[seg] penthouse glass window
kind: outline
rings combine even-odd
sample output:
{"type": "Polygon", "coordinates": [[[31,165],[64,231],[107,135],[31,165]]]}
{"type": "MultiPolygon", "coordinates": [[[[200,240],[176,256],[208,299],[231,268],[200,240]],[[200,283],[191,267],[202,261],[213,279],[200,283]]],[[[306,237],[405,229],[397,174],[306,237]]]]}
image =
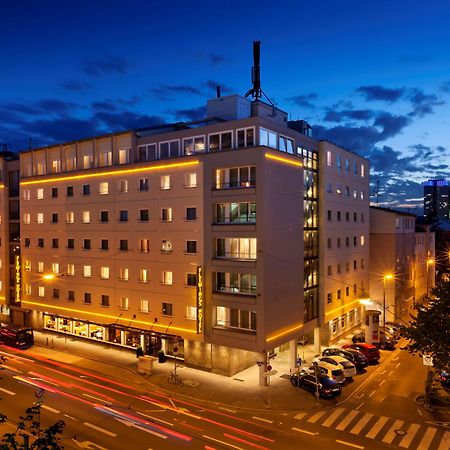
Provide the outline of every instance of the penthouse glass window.
{"type": "Polygon", "coordinates": [[[260,128],[260,144],[261,146],[265,146],[277,149],[277,133],[264,128],[260,128]]]}
{"type": "Polygon", "coordinates": [[[232,148],[232,133],[231,131],[225,132],[214,134],[209,135],[209,147],[210,151],[223,150],[227,150],[232,148]]]}
{"type": "Polygon", "coordinates": [[[256,202],[240,202],[238,203],[220,203],[216,205],[216,223],[256,223],[256,202]]]}
{"type": "Polygon", "coordinates": [[[196,136],[198,137],[193,137],[184,139],[183,142],[183,154],[186,155],[191,155],[197,153],[201,153],[205,152],[205,136],[196,136]]]}
{"type": "Polygon", "coordinates": [[[156,160],[157,158],[157,145],[155,144],[149,144],[147,145],[139,146],[138,149],[138,162],[143,162],[156,160]]]}
{"type": "Polygon", "coordinates": [[[254,129],[253,127],[251,128],[237,130],[237,147],[239,148],[246,147],[250,147],[255,145],[254,138],[254,129]]]}
{"type": "Polygon", "coordinates": [[[99,165],[100,167],[111,166],[112,164],[112,151],[108,150],[110,151],[105,151],[100,153],[99,158],[99,165]]]}
{"type": "Polygon", "coordinates": [[[118,154],[118,161],[120,165],[125,164],[127,164],[131,162],[130,153],[131,155],[131,149],[127,148],[128,149],[119,149],[118,154]]]}
{"type": "Polygon", "coordinates": [[[180,152],[180,144],[179,140],[172,140],[174,141],[163,142],[159,144],[160,159],[166,159],[175,157],[179,156],[180,152]]]}
{"type": "Polygon", "coordinates": [[[280,135],[279,142],[279,150],[285,152],[292,154],[294,154],[294,140],[287,137],[283,136],[280,135]]]}
{"type": "Polygon", "coordinates": [[[256,295],[256,275],[252,274],[231,273],[219,272],[216,275],[216,291],[237,294],[256,295]]]}
{"type": "Polygon", "coordinates": [[[217,169],[215,172],[215,189],[243,188],[255,187],[256,181],[256,166],[245,166],[243,167],[238,167],[222,169],[217,169]]]}
{"type": "Polygon", "coordinates": [[[216,252],[215,256],[218,258],[236,259],[243,260],[255,260],[256,258],[257,238],[216,238],[216,252]]]}

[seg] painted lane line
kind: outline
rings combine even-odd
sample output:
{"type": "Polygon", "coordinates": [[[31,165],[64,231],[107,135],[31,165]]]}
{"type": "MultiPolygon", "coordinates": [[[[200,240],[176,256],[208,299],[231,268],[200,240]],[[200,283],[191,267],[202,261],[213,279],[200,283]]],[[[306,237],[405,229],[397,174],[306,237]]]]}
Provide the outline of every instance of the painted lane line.
{"type": "Polygon", "coordinates": [[[441,440],[438,450],[449,450],[450,446],[450,432],[446,430],[441,440]]]}
{"type": "Polygon", "coordinates": [[[399,363],[394,367],[397,368],[399,367],[401,363],[399,363]]]}
{"type": "Polygon", "coordinates": [[[300,420],[304,417],[305,417],[307,413],[298,413],[298,414],[294,416],[294,419],[300,420]]]}
{"type": "Polygon", "coordinates": [[[265,447],[259,445],[245,440],[236,436],[225,433],[224,432],[224,437],[237,441],[237,442],[249,445],[251,447],[262,450],[269,450],[269,448],[265,447]]]}
{"type": "Polygon", "coordinates": [[[351,434],[358,434],[369,421],[373,416],[373,414],[369,413],[365,413],[364,415],[350,431],[351,434]]]}
{"type": "Polygon", "coordinates": [[[82,424],[93,429],[100,432],[112,437],[116,437],[117,435],[117,434],[104,429],[92,424],[88,423],[89,422],[85,422],[82,424]]]}
{"type": "Polygon", "coordinates": [[[358,410],[364,405],[364,402],[362,402],[362,403],[358,405],[355,409],[358,410]]]}
{"type": "Polygon", "coordinates": [[[386,443],[391,444],[396,435],[395,431],[401,428],[405,421],[401,420],[396,420],[391,427],[382,440],[382,442],[386,443]]]}
{"type": "Polygon", "coordinates": [[[66,417],[67,417],[75,421],[77,421],[79,420],[69,415],[64,413],[63,415],[66,417]]]}
{"type": "Polygon", "coordinates": [[[337,408],[327,419],[326,421],[322,423],[322,426],[327,427],[329,427],[334,423],[344,410],[344,408],[337,408]]]}
{"type": "Polygon", "coordinates": [[[417,409],[418,412],[421,417],[423,414],[420,410],[421,409],[417,409]]]}
{"type": "Polygon", "coordinates": [[[398,445],[404,448],[408,448],[417,432],[420,428],[420,425],[414,423],[412,424],[411,424],[407,431],[405,436],[402,439],[398,445]]]}
{"type": "Polygon", "coordinates": [[[98,401],[99,403],[103,404],[107,404],[112,405],[112,403],[103,399],[96,397],[85,393],[81,394],[86,397],[91,398],[98,401]]]}
{"type": "Polygon", "coordinates": [[[167,439],[167,436],[163,434],[154,431],[138,425],[137,424],[125,419],[122,419],[115,417],[115,419],[128,427],[132,427],[138,429],[138,430],[146,432],[162,439],[167,439]]]}
{"type": "Polygon", "coordinates": [[[215,442],[217,442],[235,449],[238,450],[245,450],[240,447],[238,447],[234,445],[228,443],[214,438],[206,435],[203,435],[204,438],[209,439],[215,442]]]}
{"type": "Polygon", "coordinates": [[[380,382],[380,386],[381,386],[387,381],[385,379],[380,382]]]}
{"type": "Polygon", "coordinates": [[[428,450],[429,446],[431,443],[437,431],[437,429],[432,427],[427,427],[427,430],[423,436],[422,439],[417,448],[423,450],[428,450]]]}
{"type": "Polygon", "coordinates": [[[324,415],[326,411],[319,411],[307,420],[307,422],[311,423],[315,423],[320,418],[324,415]]]}
{"type": "Polygon", "coordinates": [[[257,420],[268,423],[273,423],[273,420],[269,420],[269,419],[262,418],[255,416],[251,417],[256,420],[257,420]]]}
{"type": "Polygon", "coordinates": [[[374,392],[373,390],[369,396],[370,399],[376,392],[375,389],[374,392]]]}
{"type": "Polygon", "coordinates": [[[381,415],[375,424],[366,435],[365,437],[370,439],[374,439],[380,431],[381,429],[386,423],[389,419],[388,417],[382,416],[381,415]]]}
{"type": "Polygon", "coordinates": [[[238,412],[237,411],[229,408],[223,407],[219,407],[219,409],[229,412],[234,414],[238,412]]]}
{"type": "Polygon", "coordinates": [[[2,388],[0,386],[0,391],[1,391],[8,394],[12,396],[15,395],[16,395],[16,393],[12,391],[6,390],[8,389],[2,388]]]}
{"type": "Polygon", "coordinates": [[[47,410],[56,414],[60,414],[62,412],[58,410],[44,404],[43,405],[42,403],[41,408],[47,410]]]}
{"type": "Polygon", "coordinates": [[[345,429],[350,423],[359,413],[359,411],[353,410],[344,418],[346,419],[343,420],[337,425],[336,430],[340,430],[341,431],[345,429]]]}
{"type": "Polygon", "coordinates": [[[294,427],[292,427],[292,430],[314,436],[318,435],[318,433],[316,432],[312,432],[305,430],[294,427]]]}
{"type": "Polygon", "coordinates": [[[163,423],[169,426],[173,426],[173,423],[171,423],[167,421],[151,416],[140,412],[138,411],[136,411],[138,415],[163,423]]]}
{"type": "Polygon", "coordinates": [[[393,375],[393,370],[391,370],[388,375],[389,377],[393,375]]]}
{"type": "Polygon", "coordinates": [[[365,448],[364,446],[357,445],[355,444],[340,440],[336,440],[337,443],[340,443],[344,445],[351,446],[351,447],[361,449],[361,450],[365,448]]]}
{"type": "Polygon", "coordinates": [[[363,393],[359,394],[356,396],[354,397],[357,399],[359,399],[365,395],[364,391],[363,393]]]}

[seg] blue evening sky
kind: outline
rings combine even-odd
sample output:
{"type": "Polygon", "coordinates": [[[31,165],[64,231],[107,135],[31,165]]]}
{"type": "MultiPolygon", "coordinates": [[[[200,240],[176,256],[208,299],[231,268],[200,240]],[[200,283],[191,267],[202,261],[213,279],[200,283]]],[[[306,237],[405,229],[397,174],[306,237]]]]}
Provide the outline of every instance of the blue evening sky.
{"type": "Polygon", "coordinates": [[[450,178],[450,1],[389,0],[295,1],[194,1],[86,0],[68,1],[0,0],[0,141],[15,151],[34,146],[41,146],[108,132],[169,122],[203,118],[206,100],[215,96],[215,86],[220,83],[223,94],[234,93],[244,94],[250,87],[250,70],[252,63],[252,40],[261,39],[262,87],[272,100],[293,119],[304,118],[312,125],[316,137],[329,139],[371,159],[373,186],[379,180],[380,205],[406,208],[421,213],[423,192],[420,182],[430,178],[450,178]]]}

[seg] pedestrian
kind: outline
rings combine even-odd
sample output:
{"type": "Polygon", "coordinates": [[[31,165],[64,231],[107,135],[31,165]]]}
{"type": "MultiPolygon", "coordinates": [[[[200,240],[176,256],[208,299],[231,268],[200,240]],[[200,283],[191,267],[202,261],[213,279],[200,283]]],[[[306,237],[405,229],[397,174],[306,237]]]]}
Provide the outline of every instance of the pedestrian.
{"type": "Polygon", "coordinates": [[[136,349],[136,357],[138,358],[142,356],[144,356],[144,354],[143,350],[141,346],[138,346],[136,349]]]}

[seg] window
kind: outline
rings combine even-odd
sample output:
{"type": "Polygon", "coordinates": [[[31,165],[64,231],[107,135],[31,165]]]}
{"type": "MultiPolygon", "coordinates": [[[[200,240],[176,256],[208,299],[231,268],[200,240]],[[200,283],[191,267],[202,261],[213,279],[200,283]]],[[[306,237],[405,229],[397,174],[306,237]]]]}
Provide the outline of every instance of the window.
{"type": "Polygon", "coordinates": [[[357,246],[357,238],[355,235],[353,238],[353,246],[357,246]]]}
{"type": "Polygon", "coordinates": [[[149,239],[140,239],[139,242],[139,251],[144,253],[148,253],[150,250],[150,243],[149,239]]]}
{"type": "Polygon", "coordinates": [[[353,267],[356,271],[357,267],[357,262],[355,259],[353,262],[353,267]]]}
{"type": "Polygon", "coordinates": [[[162,208],[161,211],[161,221],[164,222],[171,222],[173,219],[172,212],[172,208],[162,208]]]}
{"type": "Polygon", "coordinates": [[[203,136],[196,136],[198,137],[187,138],[183,139],[183,154],[186,155],[191,155],[197,153],[201,153],[205,152],[205,137],[203,136]]]}
{"type": "Polygon", "coordinates": [[[216,214],[215,221],[218,223],[256,223],[256,202],[240,202],[238,203],[220,203],[216,205],[216,214]]]}
{"type": "Polygon", "coordinates": [[[186,240],[186,253],[191,254],[197,253],[197,241],[188,240],[187,242],[186,240]]]}
{"type": "Polygon", "coordinates": [[[350,270],[350,263],[348,262],[346,262],[346,272],[349,272],[350,270]]]}
{"type": "Polygon", "coordinates": [[[45,287],[41,286],[39,286],[38,289],[38,296],[40,297],[44,297],[45,295],[45,287]]]}
{"type": "Polygon", "coordinates": [[[327,294],[327,304],[331,304],[332,302],[332,294],[333,293],[329,292],[327,294]]]}
{"type": "Polygon", "coordinates": [[[149,189],[149,179],[147,178],[141,178],[139,181],[139,191],[148,191],[149,189]]]}
{"type": "Polygon", "coordinates": [[[53,290],[52,297],[56,299],[59,299],[60,295],[59,289],[57,288],[53,288],[53,290]]]}
{"type": "Polygon", "coordinates": [[[347,158],[345,161],[345,170],[348,172],[350,169],[350,162],[347,158]]]}
{"type": "Polygon", "coordinates": [[[365,245],[365,238],[362,234],[362,236],[360,236],[360,245],[363,246],[365,245]]]}
{"type": "Polygon", "coordinates": [[[237,147],[239,148],[246,147],[250,147],[255,145],[254,140],[254,128],[249,128],[245,129],[237,130],[237,147]]]}
{"type": "Polygon", "coordinates": [[[331,238],[327,238],[327,248],[332,248],[332,240],[331,238]]]}
{"type": "Polygon", "coordinates": [[[119,221],[122,222],[128,222],[128,211],[126,210],[120,210],[119,213],[119,221]]]}
{"type": "Polygon", "coordinates": [[[38,188],[36,191],[36,198],[39,199],[43,199],[44,197],[44,189],[42,188],[38,188]]]}
{"type": "Polygon", "coordinates": [[[67,249],[73,249],[75,248],[74,243],[74,239],[72,238],[68,238],[67,241],[67,249]]]}
{"type": "Polygon", "coordinates": [[[150,273],[149,269],[140,269],[139,274],[139,282],[144,283],[149,283],[150,281],[149,273],[150,273]]]}
{"type": "Polygon", "coordinates": [[[51,197],[53,198],[57,198],[58,196],[58,188],[54,187],[52,187],[51,190],[51,197]]]}
{"type": "Polygon", "coordinates": [[[109,240],[107,239],[101,239],[101,250],[105,251],[109,250],[109,240]]]}
{"type": "Polygon", "coordinates": [[[256,275],[252,274],[239,273],[217,272],[215,279],[216,281],[215,290],[220,292],[224,292],[236,294],[256,295],[256,275]]]}
{"type": "Polygon", "coordinates": [[[83,239],[83,249],[86,250],[90,250],[91,248],[91,239],[83,239]]]}
{"type": "Polygon", "coordinates": [[[44,246],[44,238],[38,238],[38,247],[43,248],[44,246]]]}
{"type": "Polygon", "coordinates": [[[332,184],[333,183],[329,182],[327,184],[327,191],[328,193],[332,193],[332,184]]]}
{"type": "Polygon", "coordinates": [[[91,188],[90,184],[84,184],[82,187],[82,195],[85,196],[89,196],[91,193],[91,188]]]}
{"type": "Polygon", "coordinates": [[[192,287],[196,287],[197,283],[197,275],[194,273],[190,273],[186,274],[186,285],[192,287]]]}
{"type": "Polygon", "coordinates": [[[162,279],[161,283],[164,285],[172,285],[173,283],[173,272],[171,271],[163,271],[162,274],[162,279]]]}
{"type": "Polygon", "coordinates": [[[38,266],[37,270],[39,274],[40,273],[44,272],[44,262],[42,261],[38,261],[38,266]]]}
{"type": "Polygon", "coordinates": [[[140,302],[140,312],[144,313],[148,313],[149,311],[149,300],[143,299],[141,299],[140,302]]]}
{"type": "Polygon", "coordinates": [[[82,223],[89,223],[91,222],[91,218],[90,211],[83,211],[82,214],[82,223]]]}
{"type": "Polygon", "coordinates": [[[172,303],[167,303],[163,302],[162,305],[162,315],[167,316],[172,316],[173,314],[173,307],[172,303]]]}
{"type": "Polygon", "coordinates": [[[123,164],[127,164],[131,162],[130,157],[130,149],[119,149],[118,152],[118,162],[120,165],[123,164]]]}
{"type": "Polygon", "coordinates": [[[350,213],[348,211],[345,213],[346,221],[348,222],[350,219],[350,213]]]}
{"type": "Polygon", "coordinates": [[[101,195],[105,195],[109,193],[109,183],[107,182],[100,182],[99,185],[99,194],[101,195]]]}
{"type": "Polygon", "coordinates": [[[74,276],[75,274],[75,268],[74,264],[67,264],[66,273],[67,276],[74,276]]]}
{"type": "Polygon", "coordinates": [[[127,268],[121,267],[119,270],[119,280],[122,281],[128,281],[129,277],[129,269],[127,268]]]}
{"type": "Polygon", "coordinates": [[[58,223],[58,213],[52,213],[51,218],[51,223],[58,223]]]}
{"type": "Polygon", "coordinates": [[[83,155],[82,160],[82,165],[83,169],[88,169],[92,167],[93,163],[93,159],[92,155],[83,155]]]}
{"type": "Polygon", "coordinates": [[[353,198],[356,199],[357,199],[357,189],[353,189],[353,198]]]}
{"type": "Polygon", "coordinates": [[[112,153],[109,149],[109,151],[104,151],[99,154],[99,166],[102,167],[108,166],[112,165],[112,153]]]}
{"type": "Polygon", "coordinates": [[[341,238],[337,238],[337,248],[340,248],[341,246],[341,238]]]}
{"type": "Polygon", "coordinates": [[[157,159],[157,155],[156,144],[148,144],[150,145],[139,146],[138,149],[138,162],[152,161],[157,159]]]}
{"type": "Polygon", "coordinates": [[[24,245],[25,247],[29,247],[31,246],[31,242],[30,238],[24,238],[24,245]]]}
{"type": "Polygon", "coordinates": [[[191,306],[187,306],[186,309],[186,319],[189,320],[197,320],[197,307],[191,306]]]}
{"type": "Polygon", "coordinates": [[[57,238],[52,238],[52,248],[59,248],[59,239],[57,238]]]}
{"type": "Polygon", "coordinates": [[[128,310],[129,306],[129,298],[127,297],[122,297],[120,298],[119,309],[124,310],[128,310]]]}
{"type": "Polygon", "coordinates": [[[84,295],[84,303],[91,304],[91,293],[85,292],[84,295]]]}
{"type": "Polygon", "coordinates": [[[188,173],[190,174],[186,174],[186,183],[185,187],[188,188],[193,188],[197,187],[197,174],[195,173],[188,173]]]}
{"type": "Polygon", "coordinates": [[[128,251],[128,240],[124,239],[120,239],[119,244],[119,251],[128,251]]]}
{"type": "Polygon", "coordinates": [[[117,186],[117,191],[120,193],[124,193],[128,192],[128,181],[126,180],[119,180],[117,186]]]}
{"type": "Polygon", "coordinates": [[[256,238],[216,238],[216,257],[220,258],[241,259],[245,259],[256,260],[257,244],[256,238]]]}
{"type": "Polygon", "coordinates": [[[356,222],[357,222],[357,214],[355,211],[353,214],[353,221],[356,222]]]}
{"type": "Polygon", "coordinates": [[[332,158],[331,151],[327,151],[326,154],[326,160],[327,166],[331,167],[332,165],[332,158]]]}
{"type": "Polygon", "coordinates": [[[23,192],[23,200],[30,200],[31,196],[31,191],[28,189],[24,189],[23,192]]]}
{"type": "Polygon", "coordinates": [[[365,196],[365,195],[364,191],[361,191],[360,196],[361,200],[364,200],[365,196]]]}
{"type": "Polygon", "coordinates": [[[337,221],[341,221],[341,211],[337,211],[337,221]]]}
{"type": "Polygon", "coordinates": [[[341,274],[341,265],[339,262],[337,265],[337,274],[341,274]]]}
{"type": "Polygon", "coordinates": [[[193,221],[197,220],[196,209],[196,207],[190,207],[186,208],[186,220],[189,221],[193,221]]]}
{"type": "Polygon", "coordinates": [[[89,265],[84,265],[83,268],[83,276],[86,277],[91,277],[92,275],[92,267],[89,265]]]}
{"type": "Polygon", "coordinates": [[[223,150],[231,149],[232,147],[232,132],[224,132],[222,133],[218,133],[209,135],[209,147],[210,151],[223,150]]]}
{"type": "Polygon", "coordinates": [[[332,212],[333,211],[329,210],[327,212],[327,217],[328,221],[331,221],[332,219],[332,212]]]}
{"type": "Polygon", "coordinates": [[[105,279],[109,279],[110,277],[110,268],[108,267],[103,266],[100,270],[100,278],[105,279]]]}
{"type": "Polygon", "coordinates": [[[23,223],[26,224],[30,224],[31,218],[31,217],[30,213],[24,213],[23,216],[23,223]]]}
{"type": "Polygon", "coordinates": [[[37,223],[39,224],[43,224],[44,222],[44,214],[42,213],[37,213],[37,223]]]}
{"type": "Polygon", "coordinates": [[[101,211],[100,214],[100,222],[103,223],[107,223],[109,219],[109,215],[108,211],[101,211]]]}
{"type": "Polygon", "coordinates": [[[235,309],[233,307],[232,309],[224,307],[218,306],[216,309],[216,326],[227,327],[225,328],[243,329],[249,331],[256,331],[256,312],[252,311],[235,309]]]}
{"type": "Polygon", "coordinates": [[[110,306],[109,299],[109,295],[104,295],[104,293],[101,297],[101,306],[108,307],[110,306]]]}
{"type": "Polygon", "coordinates": [[[339,288],[337,291],[337,298],[338,300],[341,299],[341,291],[339,288]]]}
{"type": "Polygon", "coordinates": [[[24,267],[25,267],[25,271],[29,272],[30,270],[31,272],[31,261],[27,260],[25,260],[24,267]]]}
{"type": "Polygon", "coordinates": [[[350,245],[350,238],[348,237],[345,238],[345,243],[346,247],[349,247],[350,245]]]}
{"type": "Polygon", "coordinates": [[[160,189],[163,190],[167,190],[171,189],[171,176],[169,175],[162,175],[160,178],[160,189]]]}
{"type": "Polygon", "coordinates": [[[361,177],[365,177],[365,168],[364,164],[361,164],[360,169],[360,171],[361,177]]]}
{"type": "Polygon", "coordinates": [[[347,285],[346,290],[346,296],[349,296],[350,294],[350,289],[347,285]]]}
{"type": "Polygon", "coordinates": [[[356,176],[357,174],[357,163],[355,160],[353,163],[353,172],[356,176]]]}
{"type": "Polygon", "coordinates": [[[336,166],[338,169],[339,171],[341,168],[341,155],[337,155],[336,158],[336,166]]]}
{"type": "Polygon", "coordinates": [[[294,153],[294,140],[280,135],[279,140],[279,150],[285,152],[292,154],[294,153]]]}
{"type": "Polygon", "coordinates": [[[161,252],[164,253],[171,253],[173,249],[173,247],[171,241],[165,240],[163,240],[162,243],[161,248],[161,252]]]}
{"type": "Polygon", "coordinates": [[[142,222],[148,222],[149,220],[149,210],[147,209],[141,209],[139,213],[139,221],[142,222]]]}
{"type": "Polygon", "coordinates": [[[273,148],[277,148],[277,133],[264,128],[260,128],[260,143],[258,143],[262,146],[265,146],[273,148]]]}
{"type": "Polygon", "coordinates": [[[75,219],[75,216],[73,211],[67,211],[66,214],[66,223],[74,223],[75,219]]]}
{"type": "Polygon", "coordinates": [[[68,290],[67,295],[67,300],[70,301],[75,301],[75,291],[71,290],[68,290]]]}
{"type": "Polygon", "coordinates": [[[69,197],[73,197],[74,191],[73,186],[67,186],[66,189],[66,196],[69,197]]]}
{"type": "Polygon", "coordinates": [[[245,166],[243,167],[238,167],[226,169],[217,169],[215,172],[215,189],[244,188],[254,187],[256,182],[256,166],[245,166]]]}
{"type": "Polygon", "coordinates": [[[180,152],[180,144],[179,140],[174,140],[172,141],[159,143],[160,160],[161,159],[166,159],[175,157],[179,156],[180,152]]]}

